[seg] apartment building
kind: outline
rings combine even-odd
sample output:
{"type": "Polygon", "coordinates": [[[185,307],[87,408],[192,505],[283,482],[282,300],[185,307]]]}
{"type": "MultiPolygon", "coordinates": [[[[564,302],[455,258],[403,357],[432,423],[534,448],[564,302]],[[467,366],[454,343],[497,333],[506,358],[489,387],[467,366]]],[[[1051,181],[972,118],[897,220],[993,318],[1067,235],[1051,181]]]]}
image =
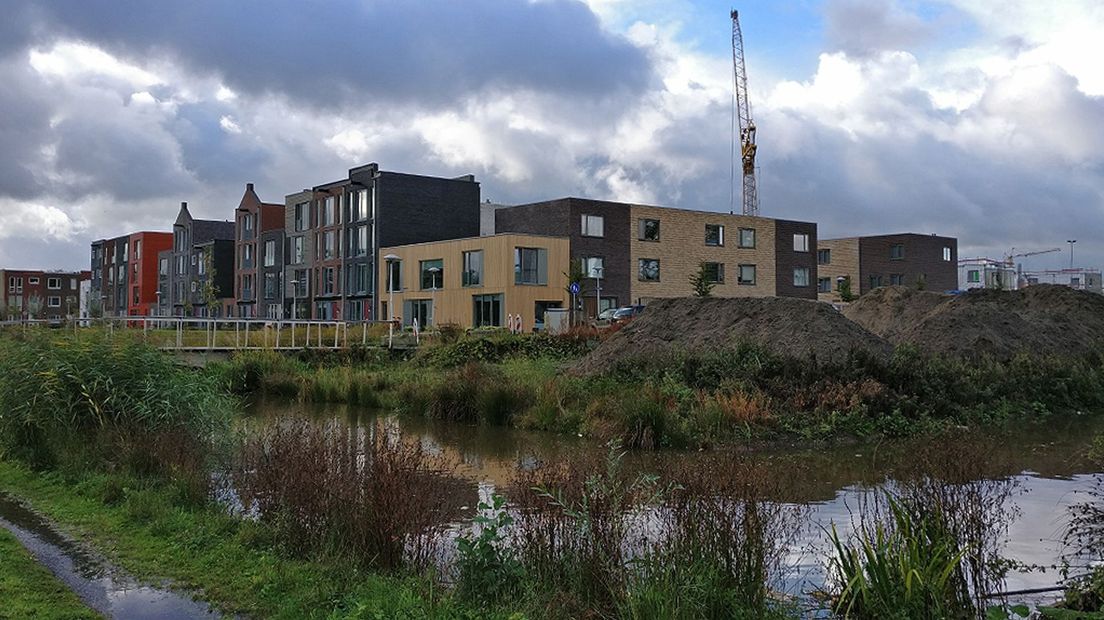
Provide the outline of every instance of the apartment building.
{"type": "Polygon", "coordinates": [[[566,271],[569,258],[569,242],[568,238],[506,233],[494,235],[380,248],[384,257],[377,277],[384,283],[381,315],[400,317],[404,325],[410,325],[416,320],[420,326],[454,324],[464,327],[503,327],[509,315],[521,315],[522,330],[529,331],[543,323],[546,309],[565,308],[570,304],[566,271]]]}
{"type": "Polygon", "coordinates": [[[841,301],[840,285],[848,281],[853,296],[859,296],[881,286],[896,285],[939,291],[958,289],[958,267],[957,238],[913,233],[896,234],[820,240],[817,256],[819,274],[817,284],[819,298],[824,301],[841,301]]]}
{"type": "Polygon", "coordinates": [[[380,170],[377,163],[349,169],[347,178],[313,187],[287,196],[285,200],[285,271],[283,287],[285,315],[301,318],[361,320],[377,316],[379,308],[376,304],[377,272],[381,247],[386,247],[475,236],[479,235],[479,185],[471,175],[451,179],[380,170]]]}
{"type": "Polygon", "coordinates": [[[91,273],[87,271],[55,271],[0,269],[0,320],[37,319],[60,320],[77,316],[80,308],[80,283],[91,279],[91,273]]]}
{"type": "Polygon", "coordinates": [[[570,259],[581,267],[583,310],[592,317],[603,309],[661,298],[692,296],[691,278],[705,265],[714,280],[714,296],[785,296],[815,298],[817,231],[813,223],[594,200],[570,197],[543,202],[497,209],[494,213],[497,233],[514,232],[566,237],[570,244],[570,259]]]}
{"type": "Polygon", "coordinates": [[[91,305],[105,316],[139,316],[156,314],[158,303],[158,253],[172,247],[172,233],[141,231],[119,237],[94,241],[91,245],[91,305]]]}
{"type": "Polygon", "coordinates": [[[279,280],[282,276],[282,265],[276,261],[282,257],[283,231],[285,224],[284,204],[262,202],[256,194],[253,183],[247,183],[245,191],[235,212],[235,230],[234,295],[236,302],[236,316],[244,318],[255,318],[259,316],[278,318],[282,311],[282,302],[277,296],[279,289],[279,280]]]}
{"type": "Polygon", "coordinates": [[[176,316],[231,316],[234,310],[235,222],[193,219],[186,202],[182,203],[173,227],[173,240],[171,249],[158,254],[159,288],[166,313],[176,316]]]}

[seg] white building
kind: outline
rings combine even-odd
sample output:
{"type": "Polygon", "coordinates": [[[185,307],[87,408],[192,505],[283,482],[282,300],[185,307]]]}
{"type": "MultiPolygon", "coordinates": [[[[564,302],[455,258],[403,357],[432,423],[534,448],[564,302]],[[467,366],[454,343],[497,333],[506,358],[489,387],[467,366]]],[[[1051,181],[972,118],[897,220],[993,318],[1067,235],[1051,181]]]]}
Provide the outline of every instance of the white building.
{"type": "Polygon", "coordinates": [[[1007,261],[980,257],[974,258],[960,259],[958,263],[958,280],[960,290],[966,290],[982,288],[1008,290],[1016,290],[1020,285],[1019,275],[1011,263],[1007,261]]]}

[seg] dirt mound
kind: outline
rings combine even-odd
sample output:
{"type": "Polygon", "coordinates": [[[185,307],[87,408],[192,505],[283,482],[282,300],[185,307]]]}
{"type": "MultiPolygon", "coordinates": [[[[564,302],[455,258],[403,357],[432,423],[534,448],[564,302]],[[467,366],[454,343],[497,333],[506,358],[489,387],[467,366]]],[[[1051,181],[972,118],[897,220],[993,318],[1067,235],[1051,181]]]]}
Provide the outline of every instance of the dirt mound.
{"type": "Polygon", "coordinates": [[[1034,285],[1018,291],[976,290],[945,298],[933,305],[934,298],[927,294],[922,295],[875,291],[846,310],[846,316],[896,344],[911,344],[927,352],[970,358],[986,355],[1005,360],[1021,352],[1072,357],[1086,357],[1104,350],[1104,296],[1054,285],[1034,285]]]}
{"type": "Polygon", "coordinates": [[[844,317],[829,305],[810,300],[786,298],[680,298],[653,301],[641,316],[604,342],[580,362],[576,371],[586,374],[600,373],[623,361],[642,360],[675,353],[725,350],[743,342],[756,344],[781,355],[800,358],[814,357],[821,361],[841,359],[854,349],[880,356],[888,356],[891,348],[885,341],[844,317]]]}
{"type": "Polygon", "coordinates": [[[952,296],[942,293],[923,291],[902,286],[890,286],[876,289],[863,296],[843,309],[844,316],[856,322],[871,332],[893,342],[900,331],[909,327],[924,319],[932,310],[949,300],[952,296]]]}

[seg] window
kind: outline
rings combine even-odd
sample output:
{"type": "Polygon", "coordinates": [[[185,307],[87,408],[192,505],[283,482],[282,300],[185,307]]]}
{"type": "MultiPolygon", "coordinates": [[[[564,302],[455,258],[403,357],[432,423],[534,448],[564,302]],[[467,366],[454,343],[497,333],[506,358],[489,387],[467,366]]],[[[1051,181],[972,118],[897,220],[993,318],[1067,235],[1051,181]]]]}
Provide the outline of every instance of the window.
{"type": "Polygon", "coordinates": [[[872,289],[877,288],[882,286],[882,276],[878,275],[873,275],[869,277],[870,288],[872,289]]]}
{"type": "Polygon", "coordinates": [[[707,281],[714,283],[724,283],[724,263],[707,262],[703,264],[703,270],[707,281]]]}
{"type": "Polygon", "coordinates": [[[642,219],[638,221],[638,236],[639,240],[648,241],[660,241],[660,221],[655,219],[642,219]]]}
{"type": "Polygon", "coordinates": [[[297,232],[301,232],[309,228],[309,218],[308,203],[299,203],[294,206],[294,230],[297,232]]]}
{"type": "Polygon", "coordinates": [[[416,320],[419,326],[424,327],[430,324],[432,317],[432,300],[426,299],[416,299],[404,301],[404,324],[412,325],[416,320]]]}
{"type": "Polygon", "coordinates": [[[159,275],[168,275],[168,258],[160,258],[159,261],[159,275]]]}
{"type": "Polygon", "coordinates": [[[738,248],[755,248],[756,244],[756,240],[755,229],[747,228],[740,228],[739,233],[738,248]]]}
{"type": "Polygon", "coordinates": [[[904,284],[904,274],[890,274],[890,285],[900,286],[904,284]]]}
{"type": "Polygon", "coordinates": [[[604,269],[604,257],[587,257],[582,259],[582,269],[585,277],[592,278],[600,278],[605,276],[604,269]]]}
{"type": "Polygon", "coordinates": [[[349,285],[346,291],[351,294],[367,294],[369,288],[370,264],[361,262],[350,266],[348,271],[349,285]]]}
{"type": "Polygon", "coordinates": [[[396,260],[394,261],[388,261],[388,276],[387,281],[388,291],[397,292],[402,290],[401,266],[403,262],[396,260]]]}
{"type": "Polygon", "coordinates": [[[249,214],[243,215],[243,231],[252,231],[254,227],[253,224],[253,216],[249,214]]]}
{"type": "Polygon", "coordinates": [[[434,259],[432,260],[424,260],[419,262],[420,286],[421,290],[437,289],[442,288],[443,279],[444,275],[443,270],[443,259],[434,259]]]}
{"type": "Polygon", "coordinates": [[[1081,281],[1080,277],[1071,277],[1070,283],[1071,287],[1075,288],[1080,287],[1080,283],[1081,281]]]}
{"type": "Polygon", "coordinates": [[[273,299],[277,296],[278,286],[278,274],[271,272],[264,274],[264,299],[273,299]]]}
{"type": "Polygon", "coordinates": [[[640,258],[638,266],[638,279],[641,281],[660,281],[660,262],[658,259],[640,258]]]}
{"type": "Polygon", "coordinates": [[[331,230],[324,233],[324,238],[323,255],[325,259],[331,259],[335,257],[335,253],[336,231],[331,230]]]}
{"type": "Polygon", "coordinates": [[[197,282],[193,280],[193,281],[190,282],[190,289],[193,294],[197,291],[197,282]]]}
{"type": "Polygon", "coordinates": [[[482,284],[483,264],[483,250],[463,252],[462,257],[463,261],[462,282],[462,286],[479,286],[482,284]]]}
{"type": "Polygon", "coordinates": [[[818,249],[817,254],[817,261],[819,265],[827,265],[831,264],[831,249],[818,249]]]}
{"type": "Polygon", "coordinates": [[[967,273],[967,282],[972,283],[976,283],[980,282],[980,270],[969,270],[967,273]]]}
{"type": "Polygon", "coordinates": [[[274,240],[268,240],[264,242],[263,250],[264,254],[263,259],[263,265],[266,267],[274,267],[276,262],[275,251],[276,248],[274,240]]]}
{"type": "Polygon", "coordinates": [[[501,327],[503,322],[502,319],[502,294],[496,294],[492,295],[473,295],[473,327],[501,327]]]}
{"type": "Polygon", "coordinates": [[[327,267],[322,270],[323,282],[323,294],[330,295],[336,294],[336,269],[333,267],[327,267]]]}
{"type": "Polygon", "coordinates": [[[204,275],[206,271],[206,266],[205,261],[200,260],[198,265],[197,272],[198,275],[204,275]]]}
{"type": "Polygon", "coordinates": [[[793,234],[793,246],[795,252],[809,252],[809,234],[793,234]]]}
{"type": "Polygon", "coordinates": [[[515,251],[515,284],[521,284],[540,285],[547,284],[547,250],[540,248],[527,248],[517,247],[515,251]]]}
{"type": "Polygon", "coordinates": [[[742,264],[739,265],[738,284],[741,285],[754,285],[756,282],[756,265],[742,264]]]}
{"type": "Polygon", "coordinates": [[[51,296],[47,298],[47,306],[51,308],[59,308],[61,304],[61,298],[58,296],[51,296]]]}
{"type": "Polygon", "coordinates": [[[368,251],[368,225],[361,225],[354,228],[349,236],[349,255],[355,257],[366,256],[368,251]]]}
{"type": "Polygon", "coordinates": [[[304,236],[297,236],[291,238],[291,264],[301,264],[304,260],[304,236]]]}
{"type": "Polygon", "coordinates": [[[810,270],[806,267],[794,267],[794,287],[805,287],[809,285],[810,275],[810,270]]]}
{"type": "Polygon", "coordinates": [[[142,248],[141,240],[136,240],[134,243],[134,258],[136,261],[141,259],[141,246],[142,248]]]}
{"type": "Polygon", "coordinates": [[[336,204],[335,197],[329,196],[325,198],[323,209],[323,225],[328,226],[334,225],[336,220],[336,204]]]}
{"type": "Polygon", "coordinates": [[[890,260],[899,260],[903,259],[905,255],[904,248],[903,244],[894,244],[890,246],[890,260]]]}
{"type": "Polygon", "coordinates": [[[40,278],[38,277],[29,277],[28,279],[29,285],[39,285],[40,283],[40,278]]]}
{"type": "Polygon", "coordinates": [[[831,278],[818,278],[818,293],[831,293],[831,278]]]}
{"type": "Polygon", "coordinates": [[[310,279],[309,270],[303,269],[295,270],[294,275],[295,279],[292,283],[293,296],[298,297],[306,297],[308,293],[308,287],[310,279]]]}
{"type": "Polygon", "coordinates": [[[708,246],[724,246],[724,227],[721,225],[711,225],[707,224],[705,227],[705,244],[708,246]]]}
{"type": "Polygon", "coordinates": [[[51,277],[47,279],[47,288],[51,290],[60,290],[61,286],[61,279],[57,277],[51,277]]]}
{"type": "Polygon", "coordinates": [[[952,261],[952,249],[949,247],[943,247],[942,251],[943,261],[949,262],[952,261]]]}
{"type": "Polygon", "coordinates": [[[360,221],[367,220],[369,216],[368,205],[368,195],[366,190],[360,190],[352,193],[352,204],[351,208],[353,212],[355,219],[360,221]]]}
{"type": "Polygon", "coordinates": [[[581,233],[583,236],[596,237],[604,237],[604,216],[582,214],[581,219],[581,233]]]}

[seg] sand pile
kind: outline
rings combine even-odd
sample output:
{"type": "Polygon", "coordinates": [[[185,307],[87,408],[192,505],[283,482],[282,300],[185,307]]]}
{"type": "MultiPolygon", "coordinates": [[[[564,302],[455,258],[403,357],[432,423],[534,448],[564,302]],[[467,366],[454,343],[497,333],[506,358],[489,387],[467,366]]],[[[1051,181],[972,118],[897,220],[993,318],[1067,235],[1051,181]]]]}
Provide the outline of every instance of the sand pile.
{"type": "Polygon", "coordinates": [[[620,361],[643,360],[681,352],[702,352],[723,350],[744,342],[756,344],[781,355],[802,358],[814,357],[820,362],[841,359],[854,349],[880,356],[888,356],[892,348],[884,340],[844,317],[829,305],[810,300],[786,298],[678,298],[653,301],[641,316],[604,342],[580,362],[576,369],[585,375],[607,371],[620,361]]]}
{"type": "Polygon", "coordinates": [[[954,296],[946,296],[936,304],[934,294],[874,291],[845,310],[846,316],[895,344],[912,344],[927,352],[970,358],[988,355],[1004,360],[1021,352],[1042,355],[1085,357],[1104,350],[1104,296],[1054,285],[1034,285],[1018,291],[977,290],[954,296]]]}

